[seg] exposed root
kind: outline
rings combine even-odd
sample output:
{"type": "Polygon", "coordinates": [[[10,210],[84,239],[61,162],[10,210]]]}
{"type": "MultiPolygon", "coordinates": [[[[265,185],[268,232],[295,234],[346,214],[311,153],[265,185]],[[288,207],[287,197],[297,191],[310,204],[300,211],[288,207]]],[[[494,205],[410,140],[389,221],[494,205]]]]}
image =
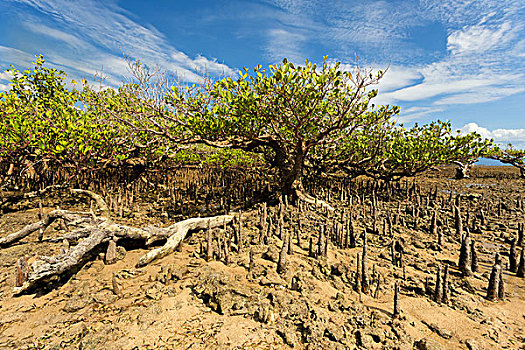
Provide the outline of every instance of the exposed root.
{"type": "Polygon", "coordinates": [[[462,179],[466,179],[470,177],[469,174],[470,169],[472,164],[468,162],[464,163],[458,161],[454,161],[453,164],[457,165],[455,179],[459,180],[462,179]]]}

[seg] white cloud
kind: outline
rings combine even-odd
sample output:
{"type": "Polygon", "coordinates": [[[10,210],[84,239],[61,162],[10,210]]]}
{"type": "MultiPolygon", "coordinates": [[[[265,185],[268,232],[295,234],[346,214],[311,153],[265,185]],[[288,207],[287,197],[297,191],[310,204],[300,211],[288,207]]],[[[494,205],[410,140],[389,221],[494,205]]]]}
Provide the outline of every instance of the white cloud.
{"type": "Polygon", "coordinates": [[[483,103],[498,100],[505,97],[525,91],[525,75],[520,67],[525,68],[524,61],[520,56],[522,50],[514,47],[518,37],[517,33],[524,28],[519,24],[511,25],[511,20],[507,20],[497,25],[487,25],[486,18],[481,20],[475,26],[466,26],[459,30],[453,31],[448,38],[448,54],[440,60],[429,64],[417,67],[403,66],[401,71],[422,75],[422,81],[414,86],[411,81],[404,87],[385,93],[382,99],[392,102],[401,101],[416,102],[443,106],[447,105],[483,103]]]}
{"type": "Polygon", "coordinates": [[[15,48],[3,46],[0,45],[0,64],[5,63],[5,68],[8,68],[9,63],[14,63],[26,66],[30,65],[34,58],[34,57],[26,52],[19,50],[15,48]]]}
{"type": "MultiPolygon", "coordinates": [[[[416,3],[408,1],[396,2],[397,3],[379,0],[374,1],[360,2],[355,1],[351,2],[328,2],[323,4],[322,7],[328,7],[328,11],[324,17],[328,25],[326,29],[328,37],[332,40],[336,40],[347,45],[350,43],[355,45],[364,46],[382,46],[389,43],[397,43],[407,37],[407,28],[421,24],[423,20],[418,16],[413,15],[418,12],[416,3]]],[[[317,11],[323,11],[318,8],[317,11]]]]}
{"type": "Polygon", "coordinates": [[[469,104],[493,101],[524,91],[524,61],[520,56],[524,50],[520,46],[524,32],[523,20],[516,14],[523,9],[522,1],[508,0],[497,2],[484,0],[461,2],[450,0],[441,1],[427,0],[421,4],[432,15],[438,14],[438,19],[448,27],[447,48],[447,55],[440,60],[422,67],[420,71],[424,78],[421,84],[409,87],[393,92],[391,98],[401,101],[422,101],[433,97],[435,105],[469,104]]]}
{"type": "Polygon", "coordinates": [[[467,124],[463,126],[460,130],[463,133],[477,132],[479,134],[483,137],[489,139],[494,139],[497,143],[516,142],[525,142],[525,129],[503,129],[501,128],[490,131],[490,130],[484,127],[480,126],[476,123],[472,122],[467,124]]]}
{"type": "Polygon", "coordinates": [[[380,93],[388,92],[402,88],[412,84],[423,77],[421,73],[415,68],[402,67],[398,66],[391,66],[380,81],[377,87],[380,93]]]}
{"type": "Polygon", "coordinates": [[[505,22],[500,25],[494,26],[478,25],[466,27],[461,30],[455,31],[450,34],[447,39],[447,49],[451,51],[454,54],[460,55],[467,54],[478,54],[490,50],[503,47],[511,41],[515,35],[510,22],[505,22]]]}
{"type": "MultiPolygon", "coordinates": [[[[121,82],[124,75],[128,74],[126,63],[123,58],[100,52],[94,51],[92,55],[78,59],[65,57],[59,54],[52,53],[45,56],[46,61],[52,64],[54,68],[66,71],[70,79],[77,79],[84,78],[91,82],[96,73],[101,72],[106,76],[106,82],[112,86],[118,86],[121,82]]],[[[10,63],[14,63],[18,66],[29,67],[33,66],[34,55],[14,48],[0,46],[0,62],[3,60],[10,63]]],[[[4,79],[10,79],[8,72],[0,73],[8,77],[4,79]]]]}
{"type": "Polygon", "coordinates": [[[407,39],[411,28],[421,25],[425,22],[424,14],[420,12],[417,2],[404,0],[393,2],[382,0],[373,0],[364,2],[355,0],[337,1],[300,0],[263,0],[271,5],[273,11],[271,21],[273,30],[282,30],[291,34],[297,34],[302,38],[298,41],[289,42],[289,46],[284,46],[273,37],[274,32],[268,32],[266,36],[267,51],[271,53],[284,49],[288,51],[287,56],[299,56],[297,62],[303,62],[312,46],[319,45],[332,57],[340,57],[343,61],[347,61],[346,57],[352,57],[357,54],[371,63],[377,62],[382,64],[389,61],[393,58],[402,59],[423,54],[422,50],[412,45],[407,45],[407,39]],[[363,51],[368,51],[368,57],[364,57],[363,51]]]}
{"type": "Polygon", "coordinates": [[[447,72],[445,68],[438,73],[425,71],[423,68],[420,72],[426,77],[422,83],[397,90],[386,94],[385,98],[400,101],[418,101],[444,95],[454,95],[437,101],[436,104],[475,103],[490,101],[504,97],[524,90],[517,87],[512,88],[507,85],[510,83],[520,84],[518,80],[524,75],[499,75],[495,74],[473,75],[470,77],[455,77],[451,72],[447,72]],[[478,95],[482,91],[484,92],[484,96],[478,95]]]}
{"type": "Polygon", "coordinates": [[[12,74],[9,73],[11,72],[0,72],[0,92],[9,90],[9,83],[8,81],[12,78],[12,74]]]}
{"type": "Polygon", "coordinates": [[[427,112],[434,111],[436,110],[429,107],[409,107],[411,108],[404,109],[403,112],[406,113],[412,113],[419,112],[417,113],[423,112],[427,112]]]}
{"type": "Polygon", "coordinates": [[[461,1],[455,0],[421,0],[419,3],[422,12],[428,18],[443,23],[448,27],[458,29],[478,22],[485,23],[492,19],[499,14],[518,14],[523,8],[523,4],[522,0],[502,0],[498,1],[490,0],[465,0],[461,1]]]}
{"type": "Polygon", "coordinates": [[[171,58],[181,66],[184,67],[194,67],[195,71],[200,73],[205,71],[214,75],[223,75],[221,74],[231,75],[234,73],[232,69],[223,63],[218,62],[216,59],[209,59],[199,54],[195,59],[192,59],[183,52],[175,52],[171,54],[171,58]]]}
{"type": "Polygon", "coordinates": [[[468,134],[466,133],[476,132],[482,136],[483,138],[487,138],[488,139],[493,138],[493,135],[491,131],[490,131],[486,128],[480,126],[476,123],[472,122],[465,125],[461,128],[459,130],[463,133],[468,134]]]}
{"type": "Polygon", "coordinates": [[[525,141],[525,129],[496,129],[492,131],[493,135],[496,140],[507,141],[505,140],[512,141],[525,141]]]}
{"type": "Polygon", "coordinates": [[[12,78],[12,74],[10,72],[4,71],[6,72],[0,72],[0,80],[10,80],[12,78]]]}
{"type": "Polygon", "coordinates": [[[512,54],[516,56],[517,57],[521,57],[521,58],[525,57],[525,39],[523,39],[518,42],[517,42],[512,50],[512,54]]]}
{"type": "MultiPolygon", "coordinates": [[[[356,52],[365,51],[369,56],[367,61],[384,62],[391,60],[394,64],[377,87],[380,93],[373,103],[380,104],[398,104],[404,102],[428,108],[427,115],[448,105],[490,102],[524,91],[525,69],[525,23],[523,19],[523,0],[469,0],[465,1],[447,0],[398,1],[394,2],[376,0],[365,2],[352,1],[319,3],[311,0],[266,0],[283,12],[282,18],[293,25],[285,28],[288,33],[301,33],[301,42],[328,42],[344,61],[350,61],[356,52]],[[421,48],[418,43],[411,42],[411,35],[428,25],[435,31],[437,27],[443,30],[443,48],[440,52],[421,48]],[[312,29],[305,31],[300,21],[308,24],[312,29]]],[[[305,47],[296,43],[287,49],[301,52],[305,47]]],[[[416,118],[424,115],[414,113],[407,117],[416,118]]]]}
{"type": "Polygon", "coordinates": [[[469,92],[457,94],[439,99],[439,100],[434,103],[436,105],[445,105],[464,104],[483,103],[495,101],[511,95],[516,94],[521,92],[525,92],[525,87],[520,87],[490,86],[477,89],[472,89],[476,92],[469,92]]]}
{"type": "MultiPolygon", "coordinates": [[[[525,90],[525,35],[523,17],[523,0],[444,0],[398,1],[374,0],[365,2],[354,0],[330,2],[314,0],[263,0],[268,6],[257,4],[259,11],[247,11],[243,13],[251,22],[265,24],[264,28],[256,26],[256,33],[242,30],[244,36],[262,40],[266,55],[272,61],[280,61],[284,56],[297,63],[302,63],[312,47],[319,46],[333,57],[337,56],[344,62],[352,62],[355,53],[360,53],[362,61],[369,61],[382,68],[393,62],[392,66],[378,86],[379,94],[373,103],[390,104],[405,103],[420,109],[403,109],[401,118],[405,120],[420,118],[445,109],[449,105],[490,102],[525,90]],[[418,29],[442,30],[442,49],[423,49],[413,42],[418,29]]],[[[32,6],[46,15],[37,21],[28,20],[24,13],[25,26],[35,33],[59,40],[76,49],[77,53],[53,50],[49,60],[69,71],[73,69],[82,74],[92,74],[103,67],[110,83],[115,84],[128,72],[125,63],[119,56],[120,48],[146,63],[176,72],[186,81],[197,82],[201,80],[200,72],[205,69],[211,74],[235,74],[233,69],[216,59],[202,55],[189,56],[169,43],[166,37],[155,29],[136,23],[115,1],[103,2],[92,0],[7,0],[32,6]]],[[[0,60],[21,63],[21,53],[5,55],[0,46],[0,60]]],[[[33,55],[23,52],[23,58],[30,62],[33,55]]],[[[229,20],[240,16],[232,10],[229,20]]],[[[314,60],[321,57],[308,57],[314,60]]]]}
{"type": "MultiPolygon", "coordinates": [[[[210,74],[234,74],[234,70],[213,58],[209,58],[201,55],[191,58],[170,44],[164,35],[152,27],[146,27],[136,22],[126,15],[125,11],[112,1],[104,2],[89,0],[70,1],[66,0],[9,0],[33,7],[44,15],[37,18],[29,18],[21,13],[22,24],[34,33],[62,41],[75,50],[56,47],[49,47],[50,54],[45,54],[49,61],[76,71],[90,74],[104,67],[104,73],[109,76],[112,84],[118,84],[127,73],[126,64],[123,58],[119,57],[121,50],[150,66],[158,66],[175,74],[184,81],[193,82],[200,82],[202,78],[200,72],[205,70],[210,74]],[[183,61],[175,59],[184,55],[183,61]]],[[[19,64],[24,64],[17,60],[10,60],[19,64]]],[[[40,46],[44,52],[44,42],[40,46]]]]}

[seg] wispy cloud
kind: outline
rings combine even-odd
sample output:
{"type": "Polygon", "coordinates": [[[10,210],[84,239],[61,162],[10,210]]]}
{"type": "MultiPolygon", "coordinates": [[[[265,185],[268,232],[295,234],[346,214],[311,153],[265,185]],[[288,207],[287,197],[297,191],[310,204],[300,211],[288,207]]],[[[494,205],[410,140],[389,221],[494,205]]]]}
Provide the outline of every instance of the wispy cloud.
{"type": "Polygon", "coordinates": [[[523,10],[523,2],[520,0],[503,0],[499,1],[487,0],[465,0],[461,1],[453,0],[421,0],[420,3],[421,10],[427,18],[443,23],[448,27],[454,30],[480,22],[485,23],[490,19],[496,16],[506,16],[516,14],[523,10]]]}
{"type": "Polygon", "coordinates": [[[379,92],[383,95],[387,92],[389,92],[400,89],[413,84],[419,80],[423,78],[423,76],[417,69],[405,67],[397,66],[391,66],[386,72],[384,76],[380,81],[378,85],[379,92]]]}
{"type": "Polygon", "coordinates": [[[505,47],[512,40],[515,35],[515,30],[512,30],[511,22],[505,22],[500,25],[492,26],[481,24],[466,27],[462,30],[455,31],[450,35],[448,36],[447,45],[447,49],[450,50],[453,55],[464,55],[479,54],[489,50],[492,50],[505,47]]]}
{"type": "MultiPolygon", "coordinates": [[[[494,101],[525,91],[525,6],[522,0],[419,0],[324,1],[316,0],[264,0],[260,1],[246,1],[246,6],[238,6],[240,2],[233,2],[221,13],[211,14],[208,25],[231,23],[243,20],[251,24],[237,26],[237,37],[258,42],[250,47],[262,50],[261,60],[276,62],[285,57],[302,64],[305,58],[321,61],[321,55],[326,54],[351,66],[357,53],[363,64],[383,68],[390,66],[389,71],[377,87],[380,93],[373,103],[399,104],[403,107],[400,118],[404,121],[430,118],[448,111],[450,106],[494,101]],[[425,38],[428,33],[432,34],[430,39],[425,38]]],[[[73,71],[78,75],[92,75],[103,68],[109,83],[116,85],[127,74],[127,67],[121,56],[121,49],[148,64],[155,65],[175,73],[188,82],[198,82],[204,69],[210,74],[235,74],[233,69],[219,59],[196,54],[190,55],[152,26],[142,24],[119,6],[117,0],[100,1],[92,0],[4,0],[11,4],[20,4],[19,18],[21,30],[29,31],[52,63],[68,72],[73,71]],[[30,14],[34,11],[38,12],[38,17],[30,14]]],[[[27,65],[33,58],[28,45],[20,46],[23,50],[12,49],[6,44],[0,50],[0,64],[14,62],[27,65]]]]}
{"type": "Polygon", "coordinates": [[[459,1],[455,0],[387,1],[378,0],[365,2],[351,1],[318,2],[311,0],[267,0],[281,11],[286,23],[296,23],[302,21],[310,25],[311,31],[300,30],[302,42],[330,42],[342,61],[351,62],[355,53],[366,53],[364,60],[385,65],[392,59],[392,66],[378,86],[380,93],[374,103],[405,104],[424,109],[405,114],[405,119],[415,119],[442,111],[449,105],[482,103],[496,100],[525,91],[525,40],[524,5],[522,0],[475,0],[459,1]],[[432,25],[443,29],[443,46],[438,53],[437,48],[423,48],[411,41],[420,29],[432,25]]]}
{"type": "MultiPolygon", "coordinates": [[[[399,88],[385,94],[382,98],[390,102],[403,101],[430,103],[437,105],[470,104],[494,101],[511,95],[525,91],[524,74],[525,65],[519,53],[512,49],[517,40],[519,31],[523,29],[519,24],[512,26],[510,20],[498,25],[486,25],[484,21],[472,26],[466,26],[459,30],[451,32],[448,37],[448,55],[441,60],[427,65],[410,67],[406,66],[400,69],[407,77],[421,75],[422,81],[417,84],[399,88]]],[[[394,75],[395,80],[402,84],[404,79],[394,75]]]]}
{"type": "Polygon", "coordinates": [[[491,85],[485,86],[485,87],[469,89],[474,91],[456,94],[446,97],[440,99],[433,104],[438,105],[451,105],[466,104],[485,103],[499,100],[505,97],[519,93],[525,92],[525,87],[513,86],[515,87],[510,87],[491,85]]]}
{"type": "MultiPolygon", "coordinates": [[[[124,10],[113,1],[102,2],[91,0],[68,1],[64,0],[6,0],[31,7],[43,15],[29,18],[22,13],[20,15],[24,28],[39,36],[44,36],[60,42],[65,46],[53,46],[46,55],[51,62],[82,74],[92,74],[103,67],[109,83],[117,85],[127,74],[126,64],[121,54],[121,50],[148,65],[161,67],[189,82],[201,82],[201,71],[205,70],[211,74],[233,74],[234,70],[214,58],[208,58],[201,55],[191,58],[183,52],[170,44],[164,35],[151,26],[146,27],[131,19],[124,10]]],[[[11,62],[22,62],[18,59],[11,62]]],[[[29,53],[21,52],[21,56],[29,53]]],[[[40,46],[45,50],[45,45],[40,46]]]]}
{"type": "Polygon", "coordinates": [[[9,90],[9,84],[8,86],[9,81],[12,77],[12,75],[8,72],[0,72],[0,92],[9,90]]]}
{"type": "Polygon", "coordinates": [[[406,1],[400,2],[392,2],[377,0],[376,1],[358,2],[354,1],[344,3],[340,2],[336,2],[331,5],[331,10],[326,19],[331,28],[327,32],[327,36],[332,39],[349,45],[364,47],[373,47],[388,51],[389,47],[385,47],[385,43],[396,44],[408,37],[407,29],[422,23],[420,17],[412,15],[418,12],[417,5],[413,2],[406,1]]]}
{"type": "Polygon", "coordinates": [[[93,47],[87,42],[77,37],[76,36],[40,23],[37,23],[38,19],[35,17],[31,18],[27,18],[25,22],[23,22],[23,26],[33,32],[61,41],[65,43],[72,48],[83,50],[88,49],[93,47]]]}
{"type": "Polygon", "coordinates": [[[306,39],[302,34],[291,32],[285,29],[280,28],[278,29],[270,29],[267,34],[269,42],[267,52],[268,57],[273,61],[279,61],[286,57],[288,59],[293,62],[302,63],[304,57],[301,51],[301,46],[306,39]]]}
{"type": "Polygon", "coordinates": [[[6,64],[5,68],[8,68],[8,64],[15,63],[21,65],[28,65],[32,62],[33,58],[32,56],[28,55],[28,53],[18,49],[10,47],[0,45],[0,60],[3,60],[6,64]]]}
{"type": "MultiPolygon", "coordinates": [[[[265,0],[280,11],[275,14],[280,18],[278,22],[273,24],[275,29],[284,29],[302,34],[305,45],[320,45],[328,48],[331,55],[345,61],[351,60],[356,54],[371,64],[376,63],[384,64],[391,60],[408,62],[417,57],[421,58],[435,55],[435,53],[429,53],[410,43],[409,39],[413,35],[412,31],[429,23],[418,2],[405,0],[399,1],[372,0],[364,2],[356,0],[340,1],[290,0],[265,0]]],[[[268,50],[272,50],[272,40],[268,38],[268,50]]]]}
{"type": "Polygon", "coordinates": [[[485,74],[469,77],[455,77],[442,72],[443,75],[437,76],[425,75],[424,69],[420,70],[425,78],[423,82],[419,84],[404,88],[385,94],[385,98],[390,98],[396,101],[418,101],[444,95],[450,96],[438,100],[434,103],[438,105],[457,103],[478,103],[484,100],[492,100],[513,93],[523,91],[521,88],[510,89],[506,86],[510,82],[517,81],[516,76],[510,75],[499,76],[495,74],[485,74]],[[479,93],[478,88],[486,92],[480,101],[479,97],[474,100],[465,99],[472,91],[474,94],[479,93]]]}

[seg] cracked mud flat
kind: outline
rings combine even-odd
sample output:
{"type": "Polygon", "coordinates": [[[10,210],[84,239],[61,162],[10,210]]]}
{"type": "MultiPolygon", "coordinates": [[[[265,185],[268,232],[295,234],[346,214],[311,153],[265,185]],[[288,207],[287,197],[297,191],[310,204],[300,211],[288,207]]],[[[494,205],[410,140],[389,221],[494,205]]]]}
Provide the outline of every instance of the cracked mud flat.
{"type": "MultiPolygon", "coordinates": [[[[358,239],[356,248],[339,248],[329,243],[327,257],[308,257],[308,237],[318,237],[321,222],[326,222],[325,211],[311,209],[301,212],[302,230],[300,247],[293,238],[293,255],[288,255],[287,273],[277,274],[276,269],[282,241],[273,234],[267,244],[259,244],[259,212],[254,209],[243,213],[244,249],[239,253],[234,245],[227,266],[223,255],[207,262],[201,248],[205,241],[205,232],[195,232],[184,241],[179,251],[141,268],[134,268],[138,260],[148,250],[129,246],[125,255],[113,265],[104,265],[103,250],[67,280],[48,292],[14,297],[12,293],[15,282],[15,263],[22,256],[57,255],[61,245],[46,240],[63,234],[58,224],[48,229],[42,243],[33,235],[10,247],[0,249],[0,349],[283,349],[287,348],[308,349],[525,349],[525,280],[504,269],[506,297],[504,301],[490,302],[484,299],[495,251],[501,252],[504,266],[508,260],[509,240],[516,236],[517,224],[525,221],[525,213],[516,204],[525,194],[525,182],[504,174],[513,172],[512,168],[476,168],[472,179],[461,181],[449,180],[446,173],[419,177],[415,181],[421,188],[422,194],[439,190],[444,237],[442,250],[436,250],[436,238],[429,235],[430,210],[424,200],[420,200],[418,228],[414,229],[412,215],[405,212],[417,202],[403,197],[388,201],[379,198],[379,232],[373,232],[369,196],[360,205],[354,197],[351,210],[346,202],[330,198],[338,209],[328,222],[336,222],[344,209],[352,211],[358,235],[368,229],[368,264],[372,278],[370,295],[354,291],[357,256],[362,252],[362,239],[358,239]],[[471,232],[471,238],[477,242],[480,271],[468,278],[462,278],[457,268],[460,242],[454,235],[454,224],[449,203],[450,192],[463,194],[461,203],[464,217],[469,207],[471,221],[479,207],[486,208],[487,221],[479,233],[471,232]],[[391,238],[382,232],[383,219],[388,212],[398,212],[399,201],[406,226],[394,225],[393,232],[404,248],[404,268],[392,266],[389,246],[391,238]],[[450,270],[450,301],[448,305],[434,303],[428,291],[433,291],[437,266],[447,264],[450,270]],[[399,280],[401,318],[393,319],[393,284],[399,280]],[[254,256],[252,272],[248,272],[251,249],[254,256]],[[500,200],[507,208],[498,214],[500,200]],[[374,295],[379,278],[379,289],[375,299],[374,295]]],[[[30,208],[4,214],[0,219],[0,238],[37,220],[38,209],[30,208]]],[[[131,217],[115,219],[130,225],[150,224],[167,225],[163,211],[139,210],[131,217]]],[[[285,214],[285,228],[292,228],[295,208],[285,214]]],[[[44,200],[44,211],[51,211],[61,199],[44,200]]],[[[80,203],[63,204],[63,209],[80,210],[86,209],[80,203]]],[[[277,206],[269,206],[268,217],[277,217],[277,206]]],[[[216,229],[213,235],[223,237],[222,229],[216,229]]]]}

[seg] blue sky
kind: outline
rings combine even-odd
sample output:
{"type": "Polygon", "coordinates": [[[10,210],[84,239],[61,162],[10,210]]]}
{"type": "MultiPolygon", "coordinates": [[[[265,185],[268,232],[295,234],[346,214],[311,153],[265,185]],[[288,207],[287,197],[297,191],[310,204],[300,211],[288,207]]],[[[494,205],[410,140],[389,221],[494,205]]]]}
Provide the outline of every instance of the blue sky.
{"type": "MultiPolygon", "coordinates": [[[[97,71],[103,70],[108,85],[117,86],[128,74],[122,51],[144,62],[174,72],[187,82],[197,82],[201,71],[205,69],[211,74],[235,74],[240,68],[279,63],[284,57],[301,64],[305,58],[321,63],[323,55],[352,67],[357,54],[361,64],[377,69],[391,67],[382,82],[375,103],[401,105],[400,121],[410,125],[415,122],[425,123],[437,119],[451,119],[454,127],[466,131],[477,131],[498,141],[525,145],[525,2],[521,0],[401,0],[381,1],[333,0],[329,1],[299,0],[230,0],[195,0],[191,1],[145,0],[0,0],[0,71],[4,71],[11,63],[20,68],[30,66],[35,54],[44,54],[49,65],[65,70],[72,79],[86,78],[91,81],[97,71]]],[[[8,75],[0,72],[0,91],[8,88],[8,75]]]]}

